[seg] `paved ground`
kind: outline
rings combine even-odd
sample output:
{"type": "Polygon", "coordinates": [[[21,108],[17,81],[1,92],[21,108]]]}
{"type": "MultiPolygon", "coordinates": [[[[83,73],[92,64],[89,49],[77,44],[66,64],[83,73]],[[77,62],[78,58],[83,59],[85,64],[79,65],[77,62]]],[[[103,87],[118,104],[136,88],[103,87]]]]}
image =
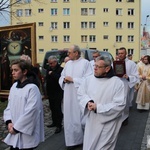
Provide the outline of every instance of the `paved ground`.
{"type": "MultiPolygon", "coordinates": [[[[133,106],[130,111],[129,123],[127,126],[123,126],[120,131],[118,139],[115,150],[147,150],[146,146],[147,140],[147,135],[150,135],[150,115],[149,111],[145,111],[141,113],[142,112],[137,111],[135,102],[134,101],[133,106]]],[[[65,150],[64,132],[62,130],[62,132],[58,134],[54,134],[54,129],[56,128],[48,128],[45,126],[46,139],[45,142],[41,143],[37,149],[35,150],[65,150]]],[[[49,117],[50,119],[50,114],[47,104],[48,106],[48,102],[46,101],[44,101],[45,119],[45,123],[50,123],[49,117]]],[[[0,142],[0,150],[6,150],[7,146],[4,143],[0,142]]],[[[75,150],[82,150],[82,147],[80,147],[75,150]]]]}

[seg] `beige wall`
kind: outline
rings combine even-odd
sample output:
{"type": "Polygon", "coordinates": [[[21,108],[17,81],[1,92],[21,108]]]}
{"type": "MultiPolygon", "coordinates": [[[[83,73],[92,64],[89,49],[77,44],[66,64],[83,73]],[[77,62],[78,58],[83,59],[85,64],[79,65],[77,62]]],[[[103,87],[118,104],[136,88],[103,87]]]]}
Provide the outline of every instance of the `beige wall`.
{"type": "Polygon", "coordinates": [[[98,0],[94,3],[81,3],[80,0],[72,0],[68,3],[63,3],[63,0],[60,0],[56,3],[51,3],[50,0],[38,0],[41,2],[36,2],[33,0],[31,4],[22,4],[13,6],[12,9],[15,13],[17,9],[32,9],[32,15],[26,18],[23,13],[23,17],[16,18],[12,17],[11,21],[12,25],[19,23],[23,23],[36,22],[36,27],[37,57],[37,61],[42,63],[44,56],[45,52],[55,48],[60,49],[67,48],[71,46],[69,45],[75,44],[79,45],[82,49],[87,47],[92,48],[96,48],[100,50],[107,49],[115,58],[116,49],[123,46],[128,49],[130,48],[134,49],[134,54],[133,58],[135,61],[139,60],[140,53],[140,14],[141,0],[136,0],[132,3],[126,1],[128,0],[123,0],[119,3],[114,0],[114,1],[109,0],[109,1],[98,0]],[[96,29],[81,29],[81,21],[88,21],[86,22],[92,21],[96,22],[96,29]],[[96,14],[91,16],[89,15],[85,16],[81,16],[81,8],[96,8],[96,14]],[[81,42],[81,35],[96,35],[96,42],[81,42]],[[50,31],[50,22],[58,22],[58,29],[50,31]],[[50,13],[51,8],[58,8],[58,16],[51,16],[50,13]],[[135,9],[135,15],[131,16],[128,16],[127,13],[128,8],[132,8],[135,9]],[[63,8],[70,8],[70,16],[63,16],[63,8]],[[58,42],[56,43],[51,42],[51,35],[58,35],[58,42]],[[66,43],[63,42],[63,35],[70,35],[70,42],[66,43]],[[135,23],[134,29],[128,29],[127,22],[131,21],[135,23]],[[122,8],[123,12],[121,16],[116,16],[116,8],[122,8]],[[116,43],[116,35],[122,35],[123,39],[121,43],[116,43]],[[70,22],[70,29],[63,29],[63,22],[70,22]],[[123,22],[123,29],[116,29],[116,22],[123,22]],[[128,42],[128,35],[134,35],[134,42],[128,42]],[[108,27],[104,27],[103,24],[104,21],[110,22],[108,27]],[[44,13],[38,13],[38,8],[44,8],[44,13]],[[103,35],[109,35],[109,39],[104,41],[103,35]],[[107,8],[109,9],[108,13],[103,13],[103,8],[107,8]],[[43,22],[45,26],[38,26],[38,22],[43,22]],[[44,40],[39,40],[37,36],[44,36],[44,40]],[[39,52],[39,49],[44,49],[44,52],[39,52]]]}

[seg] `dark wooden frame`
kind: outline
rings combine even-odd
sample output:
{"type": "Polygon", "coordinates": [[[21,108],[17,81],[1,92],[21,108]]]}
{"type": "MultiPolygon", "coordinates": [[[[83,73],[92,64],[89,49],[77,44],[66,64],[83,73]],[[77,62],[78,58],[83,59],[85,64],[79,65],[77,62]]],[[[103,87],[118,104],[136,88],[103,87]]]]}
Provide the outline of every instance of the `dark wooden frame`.
{"type": "Polygon", "coordinates": [[[30,57],[32,61],[32,65],[36,64],[36,24],[34,23],[27,23],[29,24],[16,25],[1,27],[0,28],[0,69],[0,81],[1,79],[0,86],[0,97],[4,98],[8,97],[10,88],[13,83],[12,78],[11,76],[10,66],[12,60],[20,58],[21,55],[24,54],[30,56],[30,57]],[[8,81],[6,79],[7,79],[6,77],[5,80],[6,82],[2,82],[4,78],[5,76],[4,73],[7,68],[9,73],[6,74],[9,74],[10,74],[10,77],[7,75],[8,76],[8,81]],[[6,87],[5,88],[4,83],[9,82],[11,83],[6,87]],[[5,63],[8,59],[7,67],[5,67],[6,65],[6,63],[5,63]],[[5,61],[5,59],[7,55],[7,59],[5,61]],[[1,69],[5,69],[4,71],[1,69]],[[9,80],[9,79],[12,80],[10,81],[9,80]]]}
{"type": "Polygon", "coordinates": [[[113,64],[114,71],[116,76],[121,77],[125,74],[126,74],[126,70],[125,61],[114,61],[113,64]]]}

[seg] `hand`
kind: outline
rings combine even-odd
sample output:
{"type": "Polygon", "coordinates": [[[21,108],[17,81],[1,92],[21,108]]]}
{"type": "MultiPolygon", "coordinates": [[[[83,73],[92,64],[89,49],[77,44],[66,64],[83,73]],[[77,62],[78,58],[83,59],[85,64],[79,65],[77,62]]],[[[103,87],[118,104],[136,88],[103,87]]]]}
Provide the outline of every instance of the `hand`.
{"type": "Polygon", "coordinates": [[[49,73],[49,76],[52,72],[53,71],[49,71],[48,75],[49,73]]]}
{"type": "Polygon", "coordinates": [[[64,78],[64,82],[67,83],[73,83],[73,78],[69,76],[67,76],[64,78]]]}
{"type": "Polygon", "coordinates": [[[88,102],[88,110],[93,111],[97,110],[96,109],[96,104],[92,102],[88,102]]]}
{"type": "Polygon", "coordinates": [[[128,78],[129,78],[127,74],[124,74],[123,77],[124,78],[128,80],[128,78]]]}
{"type": "Polygon", "coordinates": [[[13,129],[13,125],[14,127],[13,123],[9,123],[8,125],[8,129],[9,133],[13,134],[17,134],[16,133],[13,129]]]}
{"type": "Polygon", "coordinates": [[[144,80],[146,80],[146,76],[143,75],[142,78],[144,80]]]}

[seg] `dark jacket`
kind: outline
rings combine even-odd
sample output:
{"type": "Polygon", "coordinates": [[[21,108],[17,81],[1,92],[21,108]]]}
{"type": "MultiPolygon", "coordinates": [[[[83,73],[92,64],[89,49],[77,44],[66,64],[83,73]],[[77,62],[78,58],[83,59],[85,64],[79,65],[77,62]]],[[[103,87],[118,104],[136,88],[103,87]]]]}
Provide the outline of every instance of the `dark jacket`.
{"type": "Polygon", "coordinates": [[[63,94],[63,91],[60,86],[58,81],[61,75],[61,73],[63,69],[58,63],[57,66],[53,69],[49,67],[47,70],[46,77],[46,85],[47,95],[52,98],[59,96],[63,94]],[[52,71],[51,75],[50,73],[49,75],[49,71],[52,71]]]}

